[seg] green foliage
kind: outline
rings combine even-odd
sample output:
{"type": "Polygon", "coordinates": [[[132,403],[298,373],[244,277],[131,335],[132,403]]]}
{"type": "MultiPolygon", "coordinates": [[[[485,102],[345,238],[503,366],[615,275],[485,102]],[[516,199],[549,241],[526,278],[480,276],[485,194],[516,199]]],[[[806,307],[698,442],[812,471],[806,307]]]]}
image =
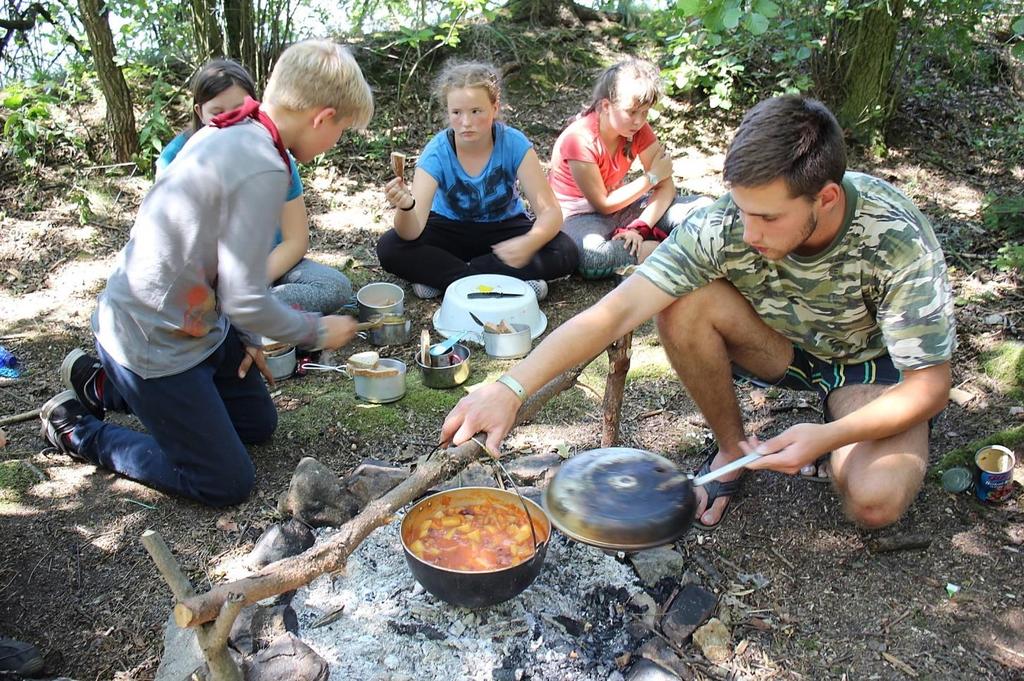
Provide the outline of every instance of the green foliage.
{"type": "Polygon", "coordinates": [[[1014,43],[1011,49],[1014,56],[1018,59],[1024,60],[1024,16],[1020,16],[1015,18],[1011,25],[1011,30],[1013,34],[1012,40],[1014,43]]]}
{"type": "MultiPolygon", "coordinates": [[[[805,91],[812,83],[806,64],[819,44],[806,22],[784,17],[784,6],[772,0],[677,0],[674,6],[656,18],[654,32],[666,45],[669,54],[663,74],[667,79],[670,91],[679,93],[706,92],[711,108],[731,109],[743,89],[765,89],[775,92],[805,91]],[[769,82],[760,82],[764,77],[770,71],[769,82]],[[756,68],[762,65],[771,65],[770,69],[756,68]]],[[[802,7],[794,16],[805,16],[802,7]]]]}
{"type": "Polygon", "coordinates": [[[175,132],[168,117],[171,107],[183,96],[181,86],[169,83],[163,77],[166,71],[158,67],[144,64],[133,64],[125,67],[125,76],[135,92],[142,92],[142,97],[136,100],[136,106],[142,106],[142,113],[138,117],[140,150],[136,163],[142,169],[147,171],[151,169],[164,144],[174,136],[175,132]],[[144,82],[144,87],[137,86],[144,82]]]}
{"type": "Polygon", "coordinates": [[[66,151],[65,146],[79,149],[84,148],[84,141],[69,127],[68,123],[57,116],[62,99],[57,95],[58,89],[52,82],[37,86],[30,86],[24,83],[14,83],[0,91],[0,117],[4,118],[2,136],[5,144],[26,169],[34,168],[46,158],[66,151]]]}
{"type": "Polygon", "coordinates": [[[997,268],[1004,271],[1014,270],[1024,275],[1024,245],[1020,244],[1024,236],[1024,196],[1000,196],[988,195],[982,208],[982,221],[988,231],[1007,241],[998,249],[994,264],[997,268]]]}
{"type": "Polygon", "coordinates": [[[29,468],[20,461],[0,461],[0,509],[12,504],[18,503],[29,488],[38,481],[29,468]]]}
{"type": "Polygon", "coordinates": [[[1024,395],[1024,343],[1017,341],[1003,341],[990,351],[985,352],[981,358],[982,366],[985,374],[999,382],[1001,391],[1013,399],[1020,400],[1024,395]]]}

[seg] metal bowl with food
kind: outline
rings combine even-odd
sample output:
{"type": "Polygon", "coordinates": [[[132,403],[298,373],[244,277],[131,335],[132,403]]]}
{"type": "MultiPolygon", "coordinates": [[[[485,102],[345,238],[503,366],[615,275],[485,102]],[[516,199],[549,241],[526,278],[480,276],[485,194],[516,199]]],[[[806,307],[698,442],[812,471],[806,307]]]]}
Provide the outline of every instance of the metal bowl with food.
{"type": "Polygon", "coordinates": [[[468,379],[470,372],[470,359],[471,353],[468,347],[458,342],[451,349],[451,353],[459,359],[456,363],[450,363],[452,358],[445,358],[449,363],[445,366],[433,366],[438,359],[428,355],[426,359],[429,365],[424,363],[422,353],[417,353],[416,361],[421,373],[424,385],[431,388],[446,389],[457,387],[468,379]]]}
{"type": "Polygon", "coordinates": [[[551,524],[544,510],[533,502],[509,491],[484,487],[464,487],[441,492],[421,500],[411,507],[401,523],[400,534],[406,560],[415,579],[430,593],[451,604],[471,608],[485,607],[506,601],[522,592],[536,579],[541,570],[551,535],[551,524]]]}

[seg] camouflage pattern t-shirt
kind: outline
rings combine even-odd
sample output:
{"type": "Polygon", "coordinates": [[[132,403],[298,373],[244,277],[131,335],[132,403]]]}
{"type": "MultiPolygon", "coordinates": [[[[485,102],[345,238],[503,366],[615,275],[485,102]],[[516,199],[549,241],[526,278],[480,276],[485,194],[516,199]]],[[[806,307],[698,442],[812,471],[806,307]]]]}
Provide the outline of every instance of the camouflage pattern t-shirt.
{"type": "Polygon", "coordinates": [[[859,363],[889,353],[897,369],[920,369],[948,361],[955,347],[953,299],[943,255],[928,219],[903,194],[882,179],[848,171],[842,183],[848,202],[843,224],[833,243],[820,254],[804,257],[792,254],[774,263],[743,242],[743,226],[739,211],[728,193],[709,207],[695,211],[641,266],[637,272],[669,294],[678,297],[722,277],[733,284],[769,326],[811,354],[836,363],[859,363]]]}

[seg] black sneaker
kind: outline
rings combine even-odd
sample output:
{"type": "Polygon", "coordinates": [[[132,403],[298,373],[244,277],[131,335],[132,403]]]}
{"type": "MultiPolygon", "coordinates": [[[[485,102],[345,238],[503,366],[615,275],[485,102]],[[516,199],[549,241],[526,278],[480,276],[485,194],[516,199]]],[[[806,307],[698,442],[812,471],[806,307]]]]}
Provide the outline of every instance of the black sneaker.
{"type": "Polygon", "coordinates": [[[6,638],[0,638],[0,675],[11,673],[24,677],[33,678],[40,674],[44,667],[44,661],[38,650],[30,644],[12,639],[6,638]]]}
{"type": "Polygon", "coordinates": [[[63,385],[74,392],[77,398],[93,416],[102,420],[106,414],[100,395],[100,388],[106,377],[101,363],[97,358],[88,354],[80,348],[75,348],[69,352],[63,360],[60,369],[60,378],[63,385]]]}
{"type": "Polygon", "coordinates": [[[73,390],[66,390],[53,397],[44,404],[40,411],[41,424],[40,435],[58,450],[75,458],[85,460],[76,450],[71,441],[71,435],[74,428],[82,418],[87,417],[89,413],[77,397],[73,390]]]}

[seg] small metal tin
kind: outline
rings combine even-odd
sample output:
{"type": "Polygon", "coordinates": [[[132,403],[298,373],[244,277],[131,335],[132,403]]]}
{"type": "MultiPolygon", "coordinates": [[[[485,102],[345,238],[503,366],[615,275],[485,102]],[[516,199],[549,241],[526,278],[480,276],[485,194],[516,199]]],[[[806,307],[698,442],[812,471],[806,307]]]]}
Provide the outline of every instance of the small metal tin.
{"type": "Polygon", "coordinates": [[[978,477],[975,487],[976,496],[980,501],[988,503],[1000,503],[1008,500],[1012,490],[1015,459],[1013,451],[1003,446],[997,445],[990,445],[979,450],[975,457],[975,464],[978,469],[978,477]]]}
{"type": "Polygon", "coordinates": [[[953,493],[959,493],[965,491],[971,487],[973,477],[971,471],[966,468],[961,466],[957,466],[949,469],[944,472],[941,478],[942,485],[945,491],[953,493]]]}
{"type": "Polygon", "coordinates": [[[511,324],[514,333],[491,333],[485,329],[482,333],[486,354],[492,357],[504,359],[515,359],[527,356],[532,348],[532,343],[530,327],[525,324],[511,324]]]}

